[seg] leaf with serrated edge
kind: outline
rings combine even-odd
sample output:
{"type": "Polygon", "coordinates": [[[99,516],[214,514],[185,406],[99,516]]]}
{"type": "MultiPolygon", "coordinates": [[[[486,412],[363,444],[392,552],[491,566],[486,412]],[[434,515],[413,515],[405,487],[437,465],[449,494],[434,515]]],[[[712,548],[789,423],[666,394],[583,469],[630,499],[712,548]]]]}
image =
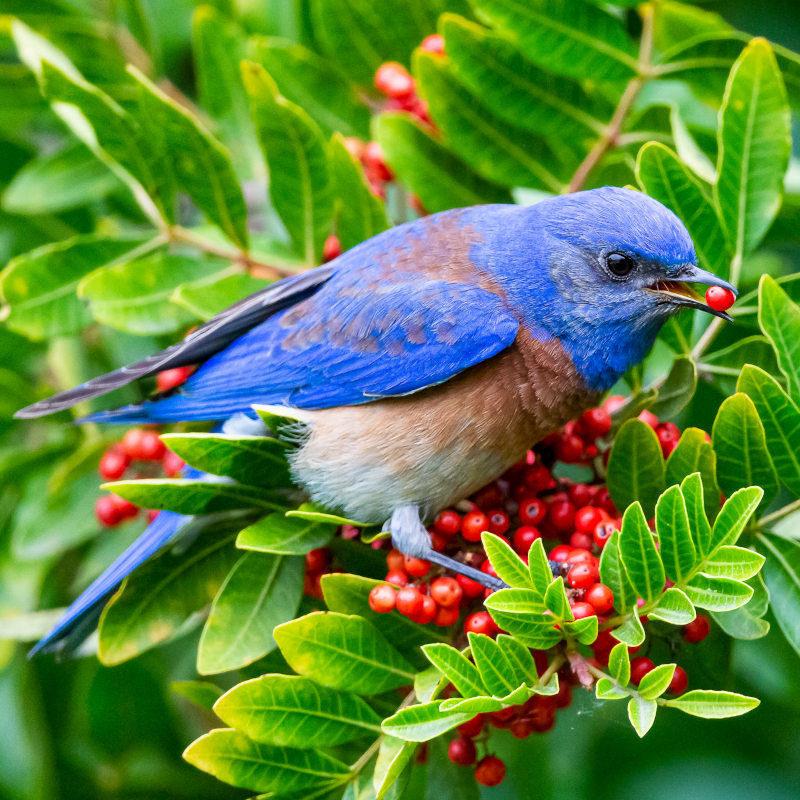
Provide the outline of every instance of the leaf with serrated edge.
{"type": "Polygon", "coordinates": [[[626,644],[619,642],[610,650],[608,668],[613,678],[623,687],[627,686],[630,680],[630,660],[628,648],[626,644]]]}
{"type": "Polygon", "coordinates": [[[678,486],[672,486],[660,497],[656,507],[656,529],[659,538],[660,552],[666,575],[676,583],[681,583],[696,565],[697,556],[690,530],[686,506],[683,496],[678,486]]]}
{"type": "Polygon", "coordinates": [[[696,616],[694,607],[684,591],[676,587],[671,587],[666,589],[657,602],[655,608],[648,612],[648,617],[661,620],[674,625],[685,625],[694,620],[696,616]]]}
{"type": "Polygon", "coordinates": [[[664,587],[665,581],[664,568],[641,506],[638,502],[630,506],[624,514],[619,540],[620,553],[626,570],[636,592],[649,603],[656,599],[664,587]]]}
{"type": "Polygon", "coordinates": [[[745,583],[725,578],[712,578],[698,573],[684,588],[686,594],[695,606],[714,611],[726,611],[738,608],[746,604],[749,600],[753,593],[753,589],[745,583]]]}
{"type": "Polygon", "coordinates": [[[665,706],[676,708],[690,715],[710,719],[722,719],[741,715],[751,710],[761,704],[758,699],[727,691],[699,690],[694,690],[685,693],[677,698],[666,701],[665,706]]]}
{"type": "Polygon", "coordinates": [[[640,738],[644,736],[650,729],[654,721],[658,706],[655,700],[649,700],[638,697],[633,697],[629,700],[628,707],[628,716],[630,721],[640,738]]]}
{"type": "Polygon", "coordinates": [[[446,676],[460,694],[465,698],[481,696],[487,693],[487,688],[484,684],[477,668],[466,656],[456,649],[443,643],[436,643],[423,646],[422,650],[429,661],[446,676]]]}
{"type": "Polygon", "coordinates": [[[743,581],[748,580],[759,572],[764,563],[765,559],[761,554],[749,549],[730,545],[722,546],[709,560],[703,564],[702,573],[712,577],[725,577],[743,581]]]}
{"type": "Polygon", "coordinates": [[[473,657],[484,684],[491,695],[499,697],[514,691],[517,685],[514,680],[514,670],[498,644],[490,637],[484,634],[476,634],[469,631],[468,638],[473,657]]]}
{"type": "Polygon", "coordinates": [[[666,691],[672,680],[675,671],[676,665],[672,663],[658,665],[644,676],[639,683],[638,690],[639,694],[646,700],[654,700],[666,691]]]}
{"type": "Polygon", "coordinates": [[[513,588],[534,588],[528,568],[516,552],[504,541],[492,533],[484,532],[482,536],[482,542],[490,562],[500,579],[513,588]]]}

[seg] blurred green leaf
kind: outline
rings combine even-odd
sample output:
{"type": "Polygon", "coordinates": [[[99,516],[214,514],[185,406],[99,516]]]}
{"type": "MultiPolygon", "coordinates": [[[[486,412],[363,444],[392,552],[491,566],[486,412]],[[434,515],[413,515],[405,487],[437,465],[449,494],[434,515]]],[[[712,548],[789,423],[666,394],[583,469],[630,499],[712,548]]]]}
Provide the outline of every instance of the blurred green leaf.
{"type": "Polygon", "coordinates": [[[710,719],[720,719],[741,715],[761,704],[757,699],[726,691],[694,690],[686,693],[677,698],[665,701],[668,707],[676,708],[690,715],[710,719]]]}
{"type": "Polygon", "coordinates": [[[758,541],[767,558],[762,573],[769,593],[770,605],[782,632],[791,646],[800,654],[800,543],[766,532],[757,534],[758,541]]]}
{"type": "Polygon", "coordinates": [[[655,601],[663,590],[665,581],[664,567],[640,503],[633,503],[625,512],[619,537],[620,554],[626,571],[636,592],[648,603],[655,601]]]}
{"type": "Polygon", "coordinates": [[[760,367],[770,374],[778,376],[779,370],[775,352],[768,340],[763,336],[751,336],[740,340],[726,348],[704,354],[698,366],[698,371],[712,378],[715,386],[726,396],[736,392],[737,379],[744,366],[750,364],[760,367]]]}
{"type": "Polygon", "coordinates": [[[753,596],[746,606],[726,612],[711,612],[712,617],[729,636],[740,639],[751,640],[764,637],[770,630],[770,623],[763,618],[769,606],[769,594],[764,583],[763,579],[760,575],[749,582],[754,590],[753,596]]]}
{"type": "Polygon", "coordinates": [[[480,800],[480,788],[470,770],[462,769],[448,758],[446,743],[443,739],[435,739],[429,744],[430,756],[426,775],[424,800],[480,800]]]}
{"type": "Polygon", "coordinates": [[[373,786],[377,800],[386,797],[393,786],[402,783],[401,775],[405,772],[408,776],[407,767],[415,753],[418,745],[413,742],[407,742],[389,735],[384,735],[380,744],[373,775],[373,786]]]}
{"type": "Polygon", "coordinates": [[[685,408],[694,396],[697,385],[697,373],[694,360],[687,356],[678,356],[673,362],[669,372],[664,380],[658,387],[658,393],[656,399],[649,403],[647,407],[654,414],[662,419],[672,419],[685,408]]]}
{"type": "Polygon", "coordinates": [[[280,511],[264,517],[241,531],[237,539],[237,548],[273,553],[303,555],[314,549],[322,547],[328,543],[336,530],[332,524],[320,523],[293,517],[288,517],[280,511]]]}
{"type": "Polygon", "coordinates": [[[197,706],[211,712],[215,703],[223,695],[223,690],[218,687],[214,684],[208,681],[192,680],[174,681],[170,685],[173,691],[189,700],[197,706]]]}
{"type": "Polygon", "coordinates": [[[776,281],[768,275],[763,275],[759,285],[759,324],[775,350],[780,368],[787,381],[789,393],[795,403],[800,402],[800,307],[792,301],[776,281]]]}
{"type": "Polygon", "coordinates": [[[234,303],[267,286],[269,282],[242,272],[236,267],[212,275],[208,278],[180,284],[169,297],[170,301],[184,308],[196,318],[207,320],[234,303]]]}

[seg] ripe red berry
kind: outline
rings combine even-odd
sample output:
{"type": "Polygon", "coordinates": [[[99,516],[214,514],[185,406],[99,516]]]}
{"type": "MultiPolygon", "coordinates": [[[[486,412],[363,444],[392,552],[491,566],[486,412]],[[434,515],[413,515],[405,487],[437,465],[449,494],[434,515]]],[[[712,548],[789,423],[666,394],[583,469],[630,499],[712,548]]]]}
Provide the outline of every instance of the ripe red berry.
{"type": "Polygon", "coordinates": [[[608,518],[608,515],[602,509],[591,506],[585,506],[576,510],[575,519],[575,529],[584,533],[592,534],[599,523],[608,518]]]}
{"type": "Polygon", "coordinates": [[[111,493],[109,496],[118,516],[120,520],[136,517],[140,510],[138,506],[116,494],[111,493]]]}
{"type": "Polygon", "coordinates": [[[471,632],[480,634],[480,633],[493,636],[497,633],[497,628],[489,613],[485,611],[480,611],[472,614],[467,617],[464,624],[465,633],[471,632]]]}
{"type": "Polygon", "coordinates": [[[156,387],[159,393],[163,393],[167,392],[176,387],[182,385],[193,372],[194,368],[185,366],[166,370],[159,372],[156,377],[156,387]]]}
{"type": "Polygon", "coordinates": [[[630,666],[630,679],[633,684],[638,685],[644,676],[655,668],[654,662],[649,658],[642,656],[631,659],[630,666]]]}
{"type": "Polygon", "coordinates": [[[107,527],[113,527],[119,524],[122,520],[118,513],[115,503],[112,499],[112,495],[103,495],[96,500],[94,509],[97,520],[103,525],[107,527]]]}
{"type": "Polygon", "coordinates": [[[523,717],[524,718],[518,718],[512,721],[509,727],[511,733],[515,738],[524,739],[531,735],[534,731],[534,727],[531,720],[523,717]]]}
{"type": "Polygon", "coordinates": [[[568,487],[568,496],[571,502],[579,509],[588,506],[590,506],[595,493],[595,488],[585,483],[577,483],[568,487]]]}
{"type": "Polygon", "coordinates": [[[582,565],[587,565],[595,569],[598,567],[597,561],[593,555],[587,549],[579,548],[574,548],[568,554],[566,560],[571,566],[582,565]]]}
{"type": "Polygon", "coordinates": [[[462,599],[463,594],[463,590],[456,579],[449,577],[436,578],[431,584],[430,589],[430,595],[439,606],[446,608],[457,607],[462,599]]]}
{"type": "Polygon", "coordinates": [[[683,627],[682,634],[685,641],[689,643],[696,643],[702,641],[708,634],[710,630],[710,626],[708,618],[703,615],[698,614],[694,620],[683,627]]]}
{"type": "Polygon", "coordinates": [[[638,416],[639,420],[644,422],[648,425],[655,430],[659,424],[659,420],[657,416],[648,410],[643,410],[638,416]]]}
{"type": "Polygon", "coordinates": [[[667,691],[672,694],[682,694],[688,687],[688,677],[684,669],[677,665],[672,679],[668,687],[667,691]]]}
{"type": "Polygon", "coordinates": [[[569,435],[565,434],[558,439],[555,452],[557,460],[567,463],[572,463],[580,461],[584,455],[584,441],[578,436],[573,434],[569,435]]]}
{"type": "Polygon", "coordinates": [[[553,502],[549,507],[547,515],[548,522],[560,533],[566,533],[574,529],[575,508],[569,501],[553,502]]]}
{"type": "Polygon", "coordinates": [[[388,181],[392,179],[392,174],[385,162],[382,148],[378,142],[372,141],[366,145],[363,155],[363,161],[368,178],[379,181],[388,181]]]}
{"type": "Polygon", "coordinates": [[[330,551],[324,547],[313,549],[306,554],[305,559],[306,568],[308,572],[320,572],[327,568],[330,562],[330,551]]]}
{"type": "Polygon", "coordinates": [[[611,431],[612,421],[608,408],[598,407],[587,410],[580,418],[580,429],[591,439],[596,439],[607,435],[611,431]]]}
{"type": "Polygon", "coordinates": [[[374,77],[374,86],[382,93],[391,98],[404,98],[415,92],[415,86],[414,79],[403,65],[397,62],[385,62],[377,70],[374,77]]]}
{"type": "Polygon", "coordinates": [[[370,592],[368,601],[371,609],[378,613],[387,613],[391,611],[395,608],[397,592],[393,587],[386,583],[382,583],[374,587],[370,592]]]}
{"type": "Polygon", "coordinates": [[[406,586],[398,591],[396,597],[396,606],[398,611],[407,616],[411,617],[416,615],[423,609],[423,596],[419,589],[413,586],[406,586]]]}
{"type": "Polygon", "coordinates": [[[414,577],[423,577],[430,571],[431,565],[427,560],[409,556],[405,556],[404,561],[404,569],[407,574],[414,577]]]}
{"type": "Polygon", "coordinates": [[[475,763],[476,755],[476,749],[472,740],[459,737],[450,742],[448,749],[448,757],[454,763],[463,766],[468,766],[475,763]]]}
{"type": "Polygon", "coordinates": [[[184,460],[171,450],[167,449],[162,459],[162,467],[166,476],[171,478],[179,475],[185,466],[184,460]]]}
{"type": "Polygon", "coordinates": [[[488,559],[482,563],[480,569],[483,572],[493,577],[499,577],[491,562],[488,559]]]}
{"type": "Polygon", "coordinates": [[[599,507],[612,517],[616,517],[618,513],[615,505],[611,498],[607,487],[601,487],[597,492],[593,501],[595,506],[599,507]]]}
{"type": "Polygon", "coordinates": [[[712,286],[707,289],[705,297],[708,306],[715,310],[721,311],[725,311],[733,305],[736,299],[736,295],[731,291],[723,287],[716,286],[712,286]]]}
{"type": "Polygon", "coordinates": [[[502,535],[506,533],[510,526],[509,516],[503,511],[498,509],[487,512],[488,522],[488,530],[495,535],[502,535]]]}
{"type": "Polygon", "coordinates": [[[447,509],[439,513],[436,517],[433,524],[434,529],[445,536],[452,536],[456,534],[460,531],[462,522],[459,514],[455,510],[447,509]]]}
{"type": "Polygon", "coordinates": [[[453,607],[439,607],[433,620],[434,624],[438,626],[445,627],[452,625],[457,621],[459,614],[459,607],[457,605],[453,607]]]}
{"type": "Polygon", "coordinates": [[[680,431],[674,423],[668,422],[659,424],[656,430],[657,437],[661,446],[664,457],[666,459],[677,446],[680,438],[680,431]]]}
{"type": "Polygon", "coordinates": [[[576,620],[593,616],[596,616],[596,612],[593,606],[586,602],[579,602],[572,604],[571,608],[573,615],[576,620]]]}
{"type": "Polygon", "coordinates": [[[570,546],[574,548],[587,550],[593,546],[594,542],[592,535],[590,534],[579,531],[575,531],[570,537],[569,542],[570,546]]]}
{"type": "Polygon", "coordinates": [[[438,611],[438,607],[435,600],[430,595],[423,595],[422,598],[423,601],[421,609],[417,614],[411,617],[412,621],[424,625],[434,621],[438,611]]]}
{"type": "Polygon", "coordinates": [[[419,48],[424,52],[430,53],[436,55],[445,55],[445,44],[444,37],[439,34],[430,34],[424,38],[419,48]]]}
{"type": "Polygon", "coordinates": [[[602,549],[608,540],[614,532],[620,529],[619,521],[610,519],[600,522],[595,528],[593,534],[593,538],[596,545],[602,549]]]}
{"type": "Polygon", "coordinates": [[[609,395],[603,402],[601,407],[611,415],[617,410],[627,403],[627,399],[621,395],[609,395]]]}
{"type": "Polygon", "coordinates": [[[464,598],[473,599],[483,595],[484,589],[483,585],[472,579],[460,574],[456,576],[456,580],[462,589],[464,598]]]}
{"type": "Polygon", "coordinates": [[[398,570],[403,571],[405,570],[405,556],[398,550],[392,548],[386,556],[386,561],[388,569],[394,571],[398,570]]]}
{"type": "Polygon", "coordinates": [[[403,570],[391,569],[387,574],[385,579],[387,583],[389,583],[398,587],[404,587],[408,582],[408,575],[403,570]]]}
{"type": "Polygon", "coordinates": [[[476,542],[480,541],[482,532],[488,530],[488,518],[482,511],[473,511],[465,515],[462,521],[461,530],[462,536],[468,541],[476,542]]]}
{"type": "Polygon", "coordinates": [[[516,530],[513,536],[513,546],[517,553],[524,556],[528,555],[530,548],[537,539],[541,538],[541,533],[537,528],[531,525],[523,525],[516,530]]]}
{"type": "Polygon", "coordinates": [[[547,506],[540,498],[526,498],[520,504],[518,514],[521,523],[525,525],[538,525],[544,520],[547,514],[547,506]]]}
{"type": "Polygon", "coordinates": [[[600,583],[595,583],[586,590],[583,600],[593,606],[598,615],[604,614],[612,608],[614,603],[614,596],[612,590],[604,584],[600,583]]]}
{"type": "Polygon", "coordinates": [[[130,457],[118,448],[113,447],[105,451],[101,458],[98,467],[99,474],[106,480],[113,481],[118,480],[122,478],[130,463],[130,457]]]}
{"type": "Polygon", "coordinates": [[[125,433],[120,443],[121,450],[132,460],[141,460],[141,443],[143,438],[147,432],[143,429],[139,428],[134,428],[125,433]]]}
{"type": "Polygon", "coordinates": [[[506,772],[506,767],[504,762],[495,756],[485,756],[477,765],[475,769],[475,778],[478,783],[484,786],[497,786],[504,780],[506,772]]]}
{"type": "Polygon", "coordinates": [[[470,720],[458,726],[457,729],[463,738],[473,738],[479,735],[483,731],[485,719],[482,714],[478,714],[470,720]]]}
{"type": "Polygon", "coordinates": [[[481,510],[492,509],[502,506],[504,495],[503,491],[497,482],[492,482],[481,489],[473,495],[473,501],[481,510]]]}
{"type": "Polygon", "coordinates": [[[549,556],[548,556],[550,560],[563,563],[567,560],[567,556],[574,550],[568,545],[558,545],[550,551],[549,556]]]}
{"type": "Polygon", "coordinates": [[[327,238],[324,244],[323,253],[323,262],[328,262],[338,257],[342,251],[339,238],[335,235],[331,233],[327,238]]]}

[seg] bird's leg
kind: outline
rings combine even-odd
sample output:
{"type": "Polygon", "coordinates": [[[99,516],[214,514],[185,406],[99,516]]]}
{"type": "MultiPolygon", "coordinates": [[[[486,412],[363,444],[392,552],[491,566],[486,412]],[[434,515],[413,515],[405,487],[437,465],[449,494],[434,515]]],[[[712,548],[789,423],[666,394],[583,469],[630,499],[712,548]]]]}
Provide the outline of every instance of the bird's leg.
{"type": "Polygon", "coordinates": [[[404,506],[394,510],[391,518],[387,524],[392,536],[393,546],[405,555],[425,559],[478,582],[490,589],[497,590],[509,587],[502,580],[453,559],[434,550],[431,545],[430,536],[420,519],[418,508],[414,506],[404,506]]]}

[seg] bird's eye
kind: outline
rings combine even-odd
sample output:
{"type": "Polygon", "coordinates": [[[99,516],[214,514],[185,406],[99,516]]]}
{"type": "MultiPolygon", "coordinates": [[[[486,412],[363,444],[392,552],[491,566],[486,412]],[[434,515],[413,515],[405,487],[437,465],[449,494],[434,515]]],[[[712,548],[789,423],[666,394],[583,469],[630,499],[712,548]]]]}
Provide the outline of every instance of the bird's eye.
{"type": "Polygon", "coordinates": [[[636,266],[635,260],[630,256],[626,254],[618,252],[611,252],[606,257],[606,264],[610,272],[617,277],[624,277],[630,274],[636,266]]]}

